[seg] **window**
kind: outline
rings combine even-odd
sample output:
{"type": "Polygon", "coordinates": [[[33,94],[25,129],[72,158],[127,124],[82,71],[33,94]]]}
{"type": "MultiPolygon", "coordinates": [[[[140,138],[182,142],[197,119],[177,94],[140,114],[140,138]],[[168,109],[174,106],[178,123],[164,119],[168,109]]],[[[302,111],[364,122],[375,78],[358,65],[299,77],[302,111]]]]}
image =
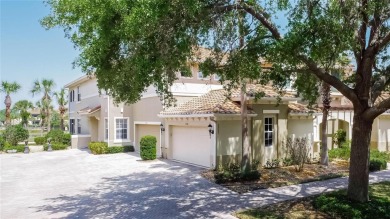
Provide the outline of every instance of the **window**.
{"type": "Polygon", "coordinates": [[[221,77],[219,75],[215,74],[214,75],[214,80],[219,81],[221,77]]]}
{"type": "Polygon", "coordinates": [[[198,79],[203,79],[204,77],[202,72],[200,71],[198,71],[198,79]]]}
{"type": "Polygon", "coordinates": [[[74,119],[70,119],[70,125],[69,123],[70,127],[69,129],[71,134],[75,134],[75,120],[74,119]]]}
{"type": "Polygon", "coordinates": [[[116,118],[115,121],[115,140],[128,140],[128,118],[116,118]]]}
{"type": "Polygon", "coordinates": [[[104,137],[105,135],[104,139],[107,140],[108,138],[108,129],[109,131],[108,126],[108,120],[109,119],[105,118],[104,123],[105,130],[105,134],[104,137]]]}
{"type": "Polygon", "coordinates": [[[271,117],[267,117],[265,118],[264,119],[264,142],[266,147],[271,146],[273,146],[273,131],[274,133],[273,120],[275,118],[271,117]]]}
{"type": "Polygon", "coordinates": [[[81,134],[81,120],[79,119],[77,119],[77,134],[81,134]]]}
{"type": "Polygon", "coordinates": [[[74,102],[75,101],[74,96],[74,90],[71,90],[69,94],[70,102],[74,102]]]}
{"type": "Polygon", "coordinates": [[[81,88],[77,87],[77,101],[81,101],[81,96],[80,89],[81,88]]]}
{"type": "Polygon", "coordinates": [[[180,77],[183,78],[192,78],[192,72],[191,71],[187,72],[185,72],[181,71],[180,73],[180,77]]]}

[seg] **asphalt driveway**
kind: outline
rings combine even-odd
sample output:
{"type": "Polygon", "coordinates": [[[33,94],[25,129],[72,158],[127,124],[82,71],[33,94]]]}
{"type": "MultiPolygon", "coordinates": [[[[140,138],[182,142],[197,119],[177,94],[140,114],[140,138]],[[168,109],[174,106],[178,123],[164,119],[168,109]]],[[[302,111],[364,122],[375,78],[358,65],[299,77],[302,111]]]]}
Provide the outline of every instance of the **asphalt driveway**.
{"type": "MultiPolygon", "coordinates": [[[[238,209],[256,207],[291,199],[308,196],[339,189],[346,188],[348,179],[341,178],[284,187],[258,190],[240,195],[208,181],[201,177],[198,173],[203,169],[166,160],[143,161],[134,153],[92,156],[88,151],[72,150],[63,151],[45,152],[29,154],[0,154],[0,218],[4,219],[25,218],[233,218],[230,214],[238,209]]],[[[370,173],[370,182],[390,181],[390,170],[370,173]]]]}

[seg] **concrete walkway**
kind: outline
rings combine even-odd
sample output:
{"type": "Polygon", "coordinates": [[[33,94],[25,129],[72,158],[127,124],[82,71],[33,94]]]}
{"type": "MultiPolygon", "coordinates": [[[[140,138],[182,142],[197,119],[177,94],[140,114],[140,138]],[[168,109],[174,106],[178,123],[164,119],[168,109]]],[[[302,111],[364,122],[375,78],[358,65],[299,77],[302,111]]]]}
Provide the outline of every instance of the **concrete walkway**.
{"type": "MultiPolygon", "coordinates": [[[[133,153],[95,156],[86,151],[74,150],[47,152],[28,154],[0,154],[0,218],[232,218],[231,213],[239,209],[255,207],[291,199],[308,196],[343,188],[347,187],[347,178],[341,178],[324,181],[264,190],[260,190],[240,195],[225,188],[209,182],[198,174],[203,169],[165,160],[161,160],[146,162],[140,160],[137,154],[133,153]]],[[[382,171],[371,174],[370,178],[371,182],[390,181],[390,171],[382,171]]]]}

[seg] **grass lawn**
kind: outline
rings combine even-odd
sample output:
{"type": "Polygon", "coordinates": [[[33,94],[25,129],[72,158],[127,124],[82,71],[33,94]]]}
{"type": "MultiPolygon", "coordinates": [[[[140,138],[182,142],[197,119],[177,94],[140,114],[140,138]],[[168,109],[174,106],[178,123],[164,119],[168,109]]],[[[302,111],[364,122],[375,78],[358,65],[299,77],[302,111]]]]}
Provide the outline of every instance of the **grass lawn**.
{"type": "MultiPolygon", "coordinates": [[[[340,177],[348,175],[349,167],[348,161],[340,160],[334,160],[329,164],[328,168],[324,168],[324,167],[318,164],[305,164],[304,168],[301,172],[297,172],[293,166],[282,167],[270,169],[266,169],[264,168],[260,170],[262,176],[257,180],[247,181],[233,182],[221,183],[221,185],[231,190],[239,193],[243,193],[259,189],[273,188],[278,187],[297,184],[315,181],[319,181],[334,178],[340,177]]],[[[215,182],[214,176],[215,172],[211,170],[209,170],[202,173],[202,176],[208,179],[213,182],[215,182]]]]}
{"type": "Polygon", "coordinates": [[[292,219],[305,218],[349,218],[361,219],[368,218],[372,219],[381,218],[381,219],[390,218],[390,182],[384,182],[370,185],[370,201],[366,203],[351,202],[346,197],[346,190],[342,190],[311,197],[303,198],[287,201],[272,205],[266,206],[256,209],[247,210],[235,213],[234,216],[243,219],[265,218],[270,219],[288,218],[292,219]]]}

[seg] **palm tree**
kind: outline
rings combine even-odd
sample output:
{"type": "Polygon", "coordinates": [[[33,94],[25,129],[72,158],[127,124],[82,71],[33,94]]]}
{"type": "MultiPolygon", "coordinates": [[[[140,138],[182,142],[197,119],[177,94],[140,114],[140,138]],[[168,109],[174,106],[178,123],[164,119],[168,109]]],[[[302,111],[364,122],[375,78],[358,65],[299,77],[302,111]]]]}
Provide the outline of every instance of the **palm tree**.
{"type": "Polygon", "coordinates": [[[29,114],[28,110],[33,108],[33,104],[30,101],[26,100],[21,100],[15,103],[13,108],[18,111],[19,111],[19,114],[22,120],[21,123],[25,127],[27,127],[28,121],[29,116],[30,118],[30,112],[29,114]]]}
{"type": "Polygon", "coordinates": [[[54,95],[56,97],[58,105],[59,108],[58,108],[60,116],[60,120],[61,120],[60,124],[61,130],[64,130],[64,117],[65,113],[67,110],[66,106],[68,102],[67,100],[67,96],[65,90],[65,88],[60,88],[62,89],[58,92],[55,92],[54,95]]]}
{"type": "Polygon", "coordinates": [[[52,108],[51,104],[51,100],[52,90],[54,88],[55,84],[53,80],[45,79],[40,80],[42,81],[36,80],[34,83],[31,93],[34,95],[37,93],[43,93],[43,97],[41,99],[41,113],[45,114],[44,115],[42,119],[42,125],[46,126],[48,131],[50,131],[50,116],[52,108]]]}
{"type": "Polygon", "coordinates": [[[10,125],[11,121],[11,105],[12,103],[10,95],[11,93],[15,93],[22,87],[16,82],[11,83],[6,81],[2,81],[0,91],[6,94],[5,100],[4,102],[6,107],[6,111],[5,114],[6,120],[5,121],[7,126],[10,125]]]}

